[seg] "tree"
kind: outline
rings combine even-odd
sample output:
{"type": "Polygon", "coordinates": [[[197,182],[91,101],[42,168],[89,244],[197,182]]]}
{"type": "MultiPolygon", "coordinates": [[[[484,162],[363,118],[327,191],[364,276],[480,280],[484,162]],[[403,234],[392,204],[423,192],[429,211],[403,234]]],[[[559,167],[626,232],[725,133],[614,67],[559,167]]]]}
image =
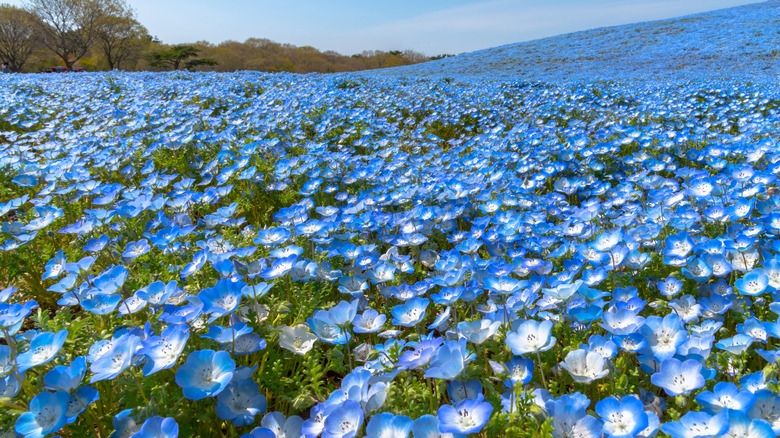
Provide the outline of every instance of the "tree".
{"type": "Polygon", "coordinates": [[[205,58],[187,61],[190,58],[197,56],[200,50],[194,46],[190,45],[178,45],[168,49],[154,52],[149,55],[149,64],[154,67],[161,68],[165,68],[169,67],[174,70],[178,70],[182,63],[186,61],[185,65],[185,68],[189,69],[199,65],[215,65],[218,63],[214,60],[209,58],[205,58]]]}
{"type": "Polygon", "coordinates": [[[124,4],[119,4],[120,9],[113,11],[100,19],[97,28],[97,39],[108,64],[109,69],[121,68],[123,62],[138,58],[142,49],[149,44],[146,42],[147,30],[136,19],[132,10],[124,4]]]}
{"type": "Polygon", "coordinates": [[[0,5],[0,61],[7,64],[12,72],[20,72],[28,58],[37,47],[39,43],[36,32],[34,31],[35,17],[24,9],[9,5],[0,5]]]}
{"type": "Polygon", "coordinates": [[[42,40],[43,45],[56,54],[69,69],[91,49],[98,39],[99,26],[112,12],[125,9],[123,0],[26,0],[25,4],[28,10],[37,17],[38,27],[42,40]]]}

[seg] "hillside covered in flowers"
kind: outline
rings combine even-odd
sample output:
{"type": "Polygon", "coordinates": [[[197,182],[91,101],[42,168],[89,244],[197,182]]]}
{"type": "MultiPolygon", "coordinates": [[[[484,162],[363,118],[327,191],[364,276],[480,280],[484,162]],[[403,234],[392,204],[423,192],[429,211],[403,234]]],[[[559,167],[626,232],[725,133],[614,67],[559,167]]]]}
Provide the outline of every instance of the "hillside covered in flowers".
{"type": "MultiPolygon", "coordinates": [[[[174,73],[0,75],[0,437],[427,437],[779,437],[780,277],[780,87],[747,63],[745,78],[715,79],[719,71],[661,81],[639,67],[613,80],[530,80],[483,72],[435,74],[387,72],[331,75],[174,73]]],[[[744,7],[744,14],[777,9],[776,1],[744,7]]],[[[701,17],[735,17],[733,9],[701,17]]]]}

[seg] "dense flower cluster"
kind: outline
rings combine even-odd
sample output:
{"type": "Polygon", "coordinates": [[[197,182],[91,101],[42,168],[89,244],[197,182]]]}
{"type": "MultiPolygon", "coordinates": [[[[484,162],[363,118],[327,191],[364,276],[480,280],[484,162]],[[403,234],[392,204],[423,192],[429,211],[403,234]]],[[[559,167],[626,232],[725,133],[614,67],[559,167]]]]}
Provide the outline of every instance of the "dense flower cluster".
{"type": "Polygon", "coordinates": [[[212,436],[312,438],[465,436],[650,437],[780,436],[780,397],[777,383],[780,329],[780,198],[776,190],[780,164],[780,90],[774,85],[691,83],[633,86],[592,82],[568,86],[483,81],[478,85],[424,79],[250,74],[113,74],[3,78],[0,156],[0,282],[9,282],[0,293],[0,432],[28,438],[50,435],[140,437],[212,436]]]}

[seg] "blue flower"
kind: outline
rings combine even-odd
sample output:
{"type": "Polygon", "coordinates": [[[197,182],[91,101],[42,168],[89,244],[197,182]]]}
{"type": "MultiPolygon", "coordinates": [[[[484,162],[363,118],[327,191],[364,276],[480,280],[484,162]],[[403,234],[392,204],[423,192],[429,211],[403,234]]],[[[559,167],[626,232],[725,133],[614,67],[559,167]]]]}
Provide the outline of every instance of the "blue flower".
{"type": "Polygon", "coordinates": [[[427,339],[418,343],[414,350],[405,352],[399,357],[397,365],[398,365],[399,369],[416,369],[427,365],[436,353],[445,340],[442,338],[436,338],[432,339],[427,339]]]}
{"type": "Polygon", "coordinates": [[[373,333],[382,329],[382,327],[386,320],[386,315],[378,313],[376,310],[371,309],[367,309],[362,315],[358,315],[353,319],[354,333],[373,333]]]}
{"type": "Polygon", "coordinates": [[[553,324],[551,321],[547,320],[540,322],[533,320],[528,320],[523,323],[514,331],[508,333],[506,339],[506,343],[512,350],[513,354],[518,355],[522,355],[549,350],[556,343],[556,338],[550,335],[553,324]]]}
{"type": "Polygon", "coordinates": [[[217,395],[217,399],[216,412],[220,419],[232,421],[236,427],[240,427],[250,425],[254,422],[255,415],[265,412],[267,403],[265,396],[261,394],[258,384],[250,378],[242,376],[240,370],[236,370],[233,379],[227,387],[217,395]]]}
{"type": "Polygon", "coordinates": [[[645,324],[640,330],[648,345],[652,352],[653,357],[660,362],[673,357],[676,352],[678,347],[684,343],[687,337],[687,333],[683,328],[682,320],[676,314],[668,314],[663,319],[657,316],[651,316],[646,319],[645,324]]]}
{"type": "Polygon", "coordinates": [[[44,332],[38,334],[31,340],[29,350],[22,353],[16,358],[17,366],[20,373],[25,371],[35,366],[44,364],[52,360],[63,346],[68,334],[68,330],[62,330],[57,333],[44,332]]]}
{"type": "Polygon", "coordinates": [[[214,287],[205,289],[198,294],[198,298],[203,302],[204,306],[203,312],[212,314],[208,320],[209,323],[220,317],[224,316],[235,311],[239,306],[241,298],[243,295],[242,290],[245,285],[243,282],[234,282],[227,279],[220,279],[214,287]]]}
{"type": "Polygon", "coordinates": [[[53,278],[57,278],[64,270],[64,266],[66,262],[66,257],[63,251],[59,250],[52,259],[47,262],[44,269],[44,273],[42,277],[42,280],[53,278]]]}
{"type": "Polygon", "coordinates": [[[467,382],[456,379],[450,381],[447,388],[448,394],[452,402],[456,404],[466,399],[477,399],[478,395],[482,395],[483,390],[481,382],[477,379],[474,379],[467,382]]]}
{"type": "Polygon", "coordinates": [[[604,422],[603,426],[603,430],[606,435],[611,438],[630,438],[642,431],[648,426],[648,417],[644,410],[644,404],[634,396],[627,396],[618,401],[614,396],[606,398],[597,402],[595,409],[604,422]]]}
{"type": "Polygon", "coordinates": [[[484,400],[485,399],[480,393],[476,399],[464,399],[455,406],[444,405],[439,408],[437,415],[440,421],[439,428],[440,432],[449,433],[467,434],[479,433],[485,425],[490,419],[493,409],[492,405],[484,400]]]}
{"type": "Polygon", "coordinates": [[[366,427],[366,438],[382,438],[386,437],[403,438],[408,437],[412,428],[413,422],[410,418],[403,415],[394,415],[391,413],[383,413],[373,416],[366,427]]]}
{"type": "Polygon", "coordinates": [[[424,376],[430,378],[439,378],[447,380],[453,379],[459,376],[465,368],[467,362],[474,357],[467,349],[467,341],[462,338],[457,341],[445,341],[444,345],[438,348],[427,369],[424,376]]]}
{"type": "Polygon", "coordinates": [[[744,295],[755,296],[762,294],[766,290],[769,283],[769,278],[763,269],[758,268],[752,270],[739,279],[734,282],[734,286],[744,295]]]}
{"type": "Polygon", "coordinates": [[[553,419],[552,424],[556,432],[556,437],[580,436],[578,437],[596,438],[601,436],[602,432],[602,426],[601,421],[587,414],[586,410],[590,404],[590,400],[585,396],[579,393],[565,394],[553,400],[548,400],[545,405],[547,412],[553,419]]]}
{"type": "Polygon", "coordinates": [[[90,369],[94,374],[89,381],[92,383],[103,380],[109,380],[115,378],[123,371],[129,367],[136,352],[140,345],[140,340],[137,336],[128,333],[101,344],[97,343],[90,348],[90,356],[93,352],[93,348],[99,345],[101,352],[98,357],[94,357],[90,369]]]}
{"type": "Polygon", "coordinates": [[[325,418],[323,426],[322,438],[351,438],[356,436],[363,422],[364,418],[363,411],[359,403],[352,400],[346,400],[340,404],[325,418]]]}
{"type": "Polygon", "coordinates": [[[425,316],[425,312],[430,300],[426,298],[414,297],[402,305],[396,306],[391,309],[393,317],[393,324],[408,327],[414,326],[420,323],[425,316]]]}
{"type": "Polygon", "coordinates": [[[144,347],[137,353],[147,356],[147,362],[143,368],[144,377],[150,375],[164,369],[167,369],[173,366],[186,345],[189,336],[189,332],[186,326],[182,325],[167,326],[159,337],[155,336],[147,339],[143,342],[144,347]]]}
{"type": "Polygon", "coordinates": [[[725,409],[728,409],[745,412],[752,407],[756,399],[755,395],[751,392],[743,389],[741,390],[734,384],[730,382],[718,382],[712,391],[704,391],[697,395],[695,399],[699,404],[713,413],[718,413],[725,409]]]}
{"type": "Polygon", "coordinates": [[[137,241],[128,243],[121,256],[127,259],[134,259],[149,252],[151,247],[146,239],[142,239],[137,241]]]}
{"type": "Polygon", "coordinates": [[[67,392],[59,391],[55,393],[43,392],[38,394],[31,400],[29,405],[30,411],[22,414],[18,417],[15,426],[15,431],[26,438],[41,438],[49,434],[60,430],[66,423],[66,416],[67,406],[70,396],[67,392]]]}
{"type": "MultiPolygon", "coordinates": [[[[440,421],[436,416],[430,415],[424,415],[413,421],[412,430],[414,438],[444,438],[446,435],[440,432],[439,429],[440,421]]],[[[452,438],[465,438],[465,435],[461,434],[447,434],[452,438]]]]}
{"type": "Polygon", "coordinates": [[[80,356],[71,361],[70,366],[57,366],[53,369],[47,372],[44,376],[43,382],[45,388],[56,391],[60,390],[69,392],[79,387],[87,370],[86,361],[86,357],[80,356]]]}
{"type": "Polygon", "coordinates": [[[277,438],[286,437],[299,437],[302,435],[303,419],[296,415],[285,418],[283,414],[279,412],[270,412],[263,417],[261,421],[261,426],[273,432],[277,438]]]}
{"type": "Polygon", "coordinates": [[[712,416],[703,412],[697,412],[691,411],[682,416],[680,420],[664,424],[660,427],[662,432],[674,438],[712,438],[721,436],[727,432],[729,428],[729,419],[728,410],[723,410],[719,414],[712,416]]]}
{"type": "Polygon", "coordinates": [[[776,436],[770,423],[762,419],[751,419],[744,411],[738,410],[730,410],[728,416],[729,428],[727,437],[772,438],[776,436]]]}
{"type": "Polygon", "coordinates": [[[146,420],[141,427],[140,430],[133,434],[130,438],[177,438],[179,431],[178,425],[173,418],[166,418],[155,416],[146,420]]]}
{"type": "Polygon", "coordinates": [[[192,400],[196,400],[217,395],[225,389],[232,379],[235,368],[235,363],[231,358],[229,353],[225,351],[200,350],[189,354],[185,363],[178,368],[175,377],[176,384],[182,388],[184,397],[192,400]]]}
{"type": "Polygon", "coordinates": [[[582,349],[577,349],[569,352],[560,366],[568,371],[573,379],[577,382],[588,383],[606,376],[609,373],[608,362],[602,355],[594,351],[589,351],[582,349]]]}
{"type": "Polygon", "coordinates": [[[660,366],[660,370],[651,376],[651,381],[654,385],[662,388],[671,396],[683,395],[687,394],[696,389],[702,388],[705,384],[705,380],[702,374],[702,364],[695,360],[690,359],[683,362],[673,358],[662,361],[660,366]]]}

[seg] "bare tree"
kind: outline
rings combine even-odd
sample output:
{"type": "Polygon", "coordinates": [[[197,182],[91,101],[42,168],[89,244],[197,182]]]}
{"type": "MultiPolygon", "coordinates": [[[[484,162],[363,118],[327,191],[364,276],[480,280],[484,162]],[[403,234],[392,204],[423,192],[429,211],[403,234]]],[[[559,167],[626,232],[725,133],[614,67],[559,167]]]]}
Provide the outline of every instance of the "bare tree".
{"type": "Polygon", "coordinates": [[[108,64],[109,69],[121,68],[123,62],[138,58],[144,46],[148,45],[145,39],[147,29],[138,22],[132,10],[124,4],[119,4],[119,9],[112,11],[101,19],[98,25],[97,38],[108,64]]]}
{"type": "Polygon", "coordinates": [[[26,0],[25,4],[28,10],[37,17],[43,45],[56,54],[64,63],[68,69],[72,69],[73,65],[87,53],[97,41],[99,26],[102,20],[114,11],[121,10],[122,0],[26,0]]]}
{"type": "Polygon", "coordinates": [[[34,31],[35,17],[27,11],[21,8],[5,4],[0,6],[0,60],[8,65],[11,71],[16,72],[20,71],[31,54],[37,47],[39,42],[34,31]]]}

